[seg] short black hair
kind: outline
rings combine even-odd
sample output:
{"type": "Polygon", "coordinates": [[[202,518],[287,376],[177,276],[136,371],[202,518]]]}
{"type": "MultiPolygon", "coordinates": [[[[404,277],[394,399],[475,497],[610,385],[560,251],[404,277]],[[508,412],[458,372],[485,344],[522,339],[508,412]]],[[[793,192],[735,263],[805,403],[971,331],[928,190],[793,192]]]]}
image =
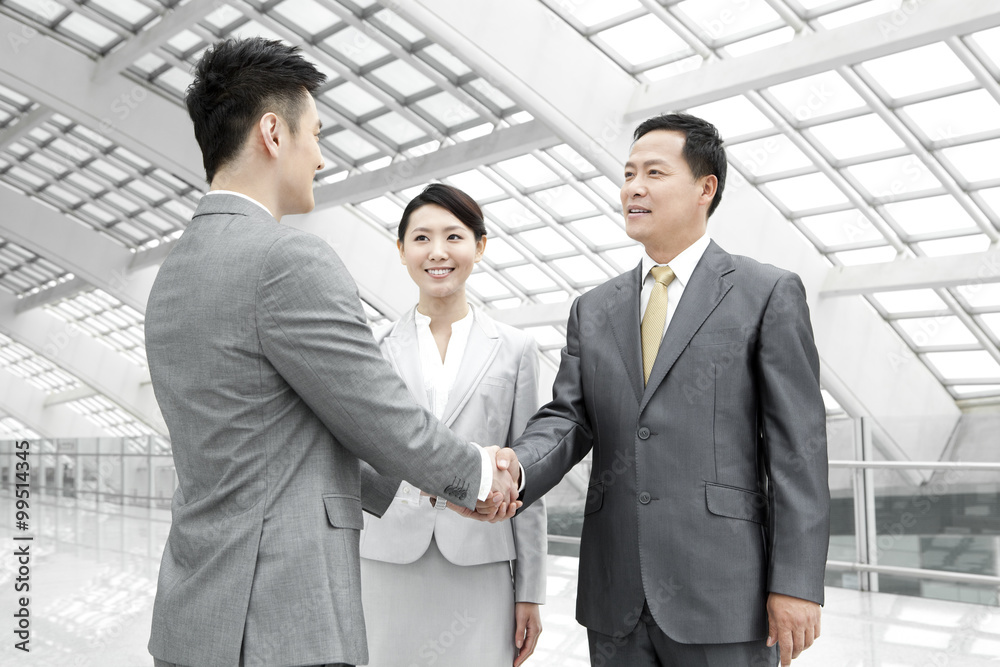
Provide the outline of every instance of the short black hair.
{"type": "Polygon", "coordinates": [[[435,183],[429,185],[409,202],[403,212],[398,228],[398,240],[403,243],[411,215],[418,209],[429,204],[437,205],[448,211],[473,232],[477,243],[487,234],[486,228],[481,208],[473,198],[463,191],[447,184],[435,183]]]}
{"type": "Polygon", "coordinates": [[[715,175],[718,180],[717,190],[707,212],[710,217],[721,201],[727,175],[727,160],[723,141],[716,127],[707,121],[689,114],[664,114],[647,119],[637,127],[634,133],[633,142],[652,131],[662,130],[680,132],[686,137],[682,154],[686,161],[693,175],[697,179],[710,174],[715,175]]]}
{"type": "Polygon", "coordinates": [[[234,159],[242,149],[249,133],[263,114],[272,111],[281,117],[295,134],[305,101],[325,80],[327,76],[300,55],[297,47],[258,37],[244,39],[230,39],[216,43],[206,51],[195,67],[194,80],[187,89],[185,101],[194,126],[195,135],[202,152],[207,181],[211,183],[218,169],[234,159]]]}

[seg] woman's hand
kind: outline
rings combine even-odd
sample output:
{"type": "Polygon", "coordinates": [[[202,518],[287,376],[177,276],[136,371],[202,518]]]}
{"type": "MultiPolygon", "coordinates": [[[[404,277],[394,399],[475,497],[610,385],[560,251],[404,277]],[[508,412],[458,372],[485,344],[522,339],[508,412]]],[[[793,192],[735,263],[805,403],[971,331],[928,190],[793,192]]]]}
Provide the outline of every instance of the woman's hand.
{"type": "Polygon", "coordinates": [[[512,666],[519,667],[533,653],[542,629],[539,606],[538,604],[526,602],[517,602],[515,606],[515,618],[516,622],[515,637],[515,645],[519,650],[512,666]]]}

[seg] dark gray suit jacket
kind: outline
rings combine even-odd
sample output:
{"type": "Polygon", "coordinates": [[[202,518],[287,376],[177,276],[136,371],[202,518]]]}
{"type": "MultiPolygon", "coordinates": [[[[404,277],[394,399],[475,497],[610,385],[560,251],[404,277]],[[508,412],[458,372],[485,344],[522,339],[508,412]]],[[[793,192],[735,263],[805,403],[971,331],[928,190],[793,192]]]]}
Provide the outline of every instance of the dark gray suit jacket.
{"type": "Polygon", "coordinates": [[[246,667],[368,662],[360,590],[359,540],[363,508],[381,515],[404,476],[421,488],[473,508],[481,474],[481,455],[415,404],[403,382],[383,358],[367,324],[353,280],[334,251],[321,238],[279,224],[256,204],[230,194],[203,197],[192,221],[159,270],[148,301],[145,324],[147,354],[154,391],[170,433],[179,486],[172,503],[173,520],[160,567],[149,648],[154,657],[186,666],[237,667],[242,646],[246,667]],[[361,484],[360,457],[388,478],[380,480],[370,467],[369,484],[361,484]]]}
{"type": "Polygon", "coordinates": [[[538,412],[514,446],[526,473],[525,503],[538,499],[593,448],[593,463],[582,537],[577,616],[582,625],[607,635],[627,634],[635,627],[645,599],[658,624],[669,637],[684,643],[745,642],[766,637],[766,595],[772,591],[822,603],[829,528],[825,412],[818,381],[819,367],[803,286],[795,274],[726,252],[712,241],[695,270],[667,330],[647,386],[643,386],[639,321],[641,266],[590,291],[574,303],[552,401],[538,412]]]}

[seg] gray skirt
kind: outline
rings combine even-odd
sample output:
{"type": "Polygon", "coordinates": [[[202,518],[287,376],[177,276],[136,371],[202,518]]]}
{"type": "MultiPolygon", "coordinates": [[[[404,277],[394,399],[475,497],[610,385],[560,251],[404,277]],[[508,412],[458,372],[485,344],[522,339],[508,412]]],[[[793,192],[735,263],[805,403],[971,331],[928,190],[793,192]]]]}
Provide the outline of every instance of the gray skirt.
{"type": "Polygon", "coordinates": [[[362,594],[370,660],[369,667],[470,667],[510,667],[514,659],[514,593],[510,564],[506,561],[473,566],[458,566],[446,560],[432,538],[429,548],[422,557],[413,563],[402,565],[361,558],[362,594]]]}

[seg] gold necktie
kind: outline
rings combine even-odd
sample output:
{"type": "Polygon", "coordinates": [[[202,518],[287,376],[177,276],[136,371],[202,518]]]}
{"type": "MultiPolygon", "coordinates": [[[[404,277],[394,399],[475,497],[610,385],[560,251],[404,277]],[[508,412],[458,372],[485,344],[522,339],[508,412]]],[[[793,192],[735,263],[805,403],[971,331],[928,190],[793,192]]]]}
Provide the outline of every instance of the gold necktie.
{"type": "Polygon", "coordinates": [[[647,383],[663,337],[665,320],[667,311],[667,287],[675,276],[669,266],[653,266],[651,272],[655,280],[641,325],[641,333],[644,379],[644,384],[647,383]]]}

